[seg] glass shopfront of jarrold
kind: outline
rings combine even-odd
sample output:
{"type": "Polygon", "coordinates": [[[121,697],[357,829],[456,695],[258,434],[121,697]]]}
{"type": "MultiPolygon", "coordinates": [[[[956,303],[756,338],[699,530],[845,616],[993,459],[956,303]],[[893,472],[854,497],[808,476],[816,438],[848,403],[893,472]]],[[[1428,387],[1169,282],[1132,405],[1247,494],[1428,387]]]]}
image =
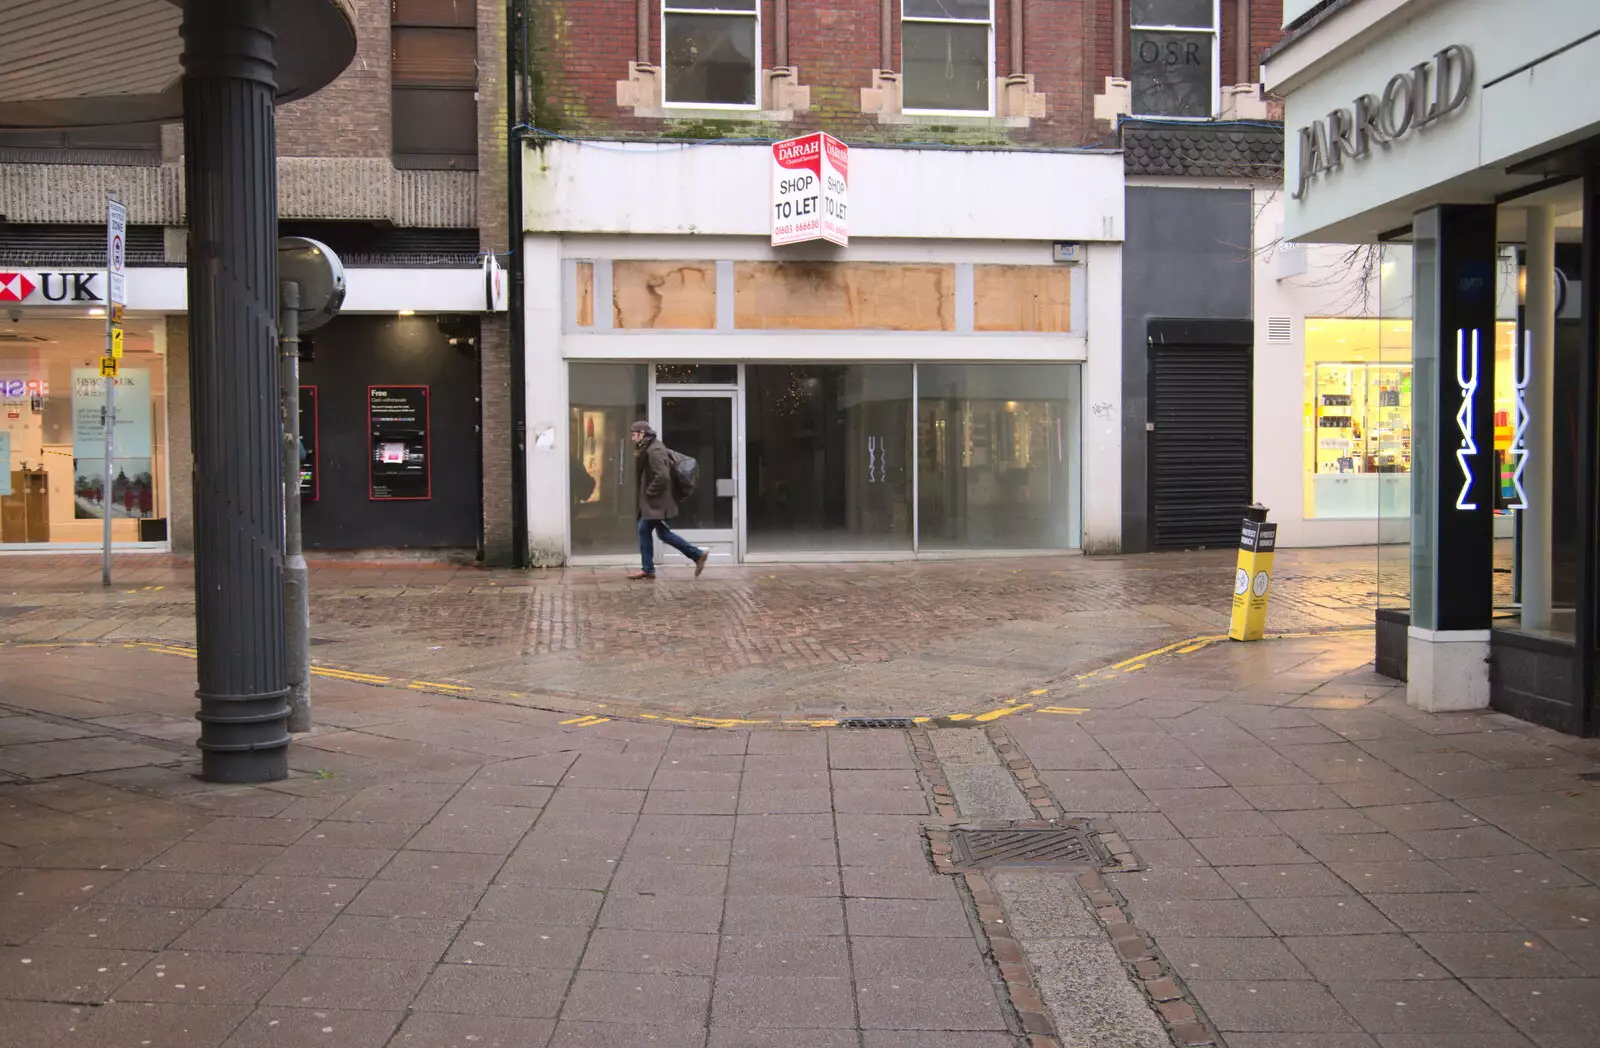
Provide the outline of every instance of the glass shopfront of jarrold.
{"type": "Polygon", "coordinates": [[[735,559],[1072,549],[1081,546],[1080,366],[1073,363],[574,363],[568,364],[570,540],[574,557],[626,555],[636,551],[636,474],[627,430],[636,419],[650,419],[668,446],[697,458],[701,487],[681,509],[674,527],[713,544],[723,543],[735,559]]]}
{"type": "Polygon", "coordinates": [[[0,549],[64,549],[92,547],[101,543],[104,517],[110,515],[115,545],[161,547],[167,541],[167,475],[165,326],[162,319],[128,318],[115,395],[114,455],[109,475],[105,467],[105,417],[107,380],[98,367],[106,344],[106,320],[89,315],[73,317],[17,310],[0,332],[0,549]]]}

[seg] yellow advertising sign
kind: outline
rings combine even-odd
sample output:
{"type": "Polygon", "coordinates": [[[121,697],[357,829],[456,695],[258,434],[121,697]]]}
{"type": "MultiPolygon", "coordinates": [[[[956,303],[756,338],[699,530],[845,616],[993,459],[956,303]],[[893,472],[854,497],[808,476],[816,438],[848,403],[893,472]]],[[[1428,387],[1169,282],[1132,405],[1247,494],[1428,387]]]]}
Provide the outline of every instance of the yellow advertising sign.
{"type": "Polygon", "coordinates": [[[1229,633],[1230,638],[1237,641],[1260,640],[1263,635],[1270,590],[1270,578],[1275,549],[1276,525],[1245,520],[1237,560],[1229,633]]]}
{"type": "Polygon", "coordinates": [[[104,377],[117,377],[118,373],[118,360],[114,357],[102,357],[100,360],[100,374],[104,377]]]}
{"type": "Polygon", "coordinates": [[[110,330],[111,354],[113,358],[119,359],[123,356],[124,346],[124,329],[119,325],[113,325],[110,330]]]}

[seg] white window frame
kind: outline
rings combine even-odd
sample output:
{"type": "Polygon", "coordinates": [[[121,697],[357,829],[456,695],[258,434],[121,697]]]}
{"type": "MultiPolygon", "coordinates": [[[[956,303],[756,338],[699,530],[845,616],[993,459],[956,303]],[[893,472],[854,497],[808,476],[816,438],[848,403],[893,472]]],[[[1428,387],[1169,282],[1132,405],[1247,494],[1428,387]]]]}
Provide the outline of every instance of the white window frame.
{"type": "Polygon", "coordinates": [[[662,0],[659,9],[660,60],[662,101],[665,109],[720,110],[739,112],[760,111],[762,104],[763,85],[761,0],[755,0],[752,11],[718,9],[673,7],[670,0],[662,0]],[[734,16],[751,18],[754,24],[754,102],[750,104],[701,102],[670,102],[669,71],[667,59],[667,41],[666,22],[669,15],[704,16],[734,16]]]}
{"type": "MultiPolygon", "coordinates": [[[[1133,118],[1190,121],[1198,122],[1213,119],[1220,110],[1221,51],[1220,44],[1220,0],[1212,0],[1212,22],[1209,32],[1211,36],[1211,61],[1212,65],[1210,113],[1204,116],[1171,116],[1139,113],[1136,100],[1129,91],[1133,118]]],[[[1165,24],[1141,24],[1132,22],[1132,3],[1129,7],[1129,49],[1128,62],[1132,64],[1133,33],[1143,31],[1197,33],[1208,31],[1194,27],[1165,24]]]]}
{"type": "MultiPolygon", "coordinates": [[[[969,109],[922,109],[903,106],[902,112],[911,115],[924,115],[982,117],[993,116],[996,111],[996,42],[995,38],[996,0],[988,0],[988,18],[986,23],[970,19],[954,19],[908,16],[905,10],[905,0],[901,0],[901,68],[905,69],[904,37],[903,27],[907,23],[971,26],[986,24],[988,43],[987,54],[988,106],[985,110],[969,109]]],[[[902,93],[904,86],[904,75],[902,71],[902,93]]]]}

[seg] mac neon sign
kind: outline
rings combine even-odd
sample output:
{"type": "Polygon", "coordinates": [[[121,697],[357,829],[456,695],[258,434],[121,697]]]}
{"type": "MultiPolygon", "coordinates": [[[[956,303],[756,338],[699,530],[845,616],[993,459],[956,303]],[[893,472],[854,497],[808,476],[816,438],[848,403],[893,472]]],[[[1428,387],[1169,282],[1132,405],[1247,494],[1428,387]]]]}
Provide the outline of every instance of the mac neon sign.
{"type": "Polygon", "coordinates": [[[1514,510],[1527,510],[1528,500],[1524,485],[1524,475],[1528,460],[1527,432],[1530,421],[1526,398],[1531,372],[1533,348],[1533,336],[1531,331],[1524,333],[1522,353],[1513,355],[1513,379],[1515,393],[1513,407],[1513,436],[1509,456],[1512,462],[1512,484],[1516,497],[1507,507],[1514,510]]]}
{"type": "Polygon", "coordinates": [[[1478,448],[1473,434],[1474,424],[1474,397],[1479,384],[1480,332],[1474,328],[1470,334],[1470,353],[1466,329],[1458,329],[1456,349],[1456,375],[1461,394],[1461,403],[1455,417],[1461,437],[1460,445],[1455,454],[1464,480],[1455,504],[1455,509],[1471,511],[1478,508],[1477,503],[1468,501],[1475,481],[1472,462],[1478,455],[1478,448]]]}

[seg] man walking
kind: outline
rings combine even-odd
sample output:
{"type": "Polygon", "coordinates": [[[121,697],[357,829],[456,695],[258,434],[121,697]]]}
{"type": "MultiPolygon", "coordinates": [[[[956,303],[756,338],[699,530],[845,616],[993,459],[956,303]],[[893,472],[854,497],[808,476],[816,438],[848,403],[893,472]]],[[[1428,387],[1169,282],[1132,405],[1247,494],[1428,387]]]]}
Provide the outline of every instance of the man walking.
{"type": "Polygon", "coordinates": [[[658,533],[662,540],[695,563],[695,577],[700,576],[710,553],[694,546],[670,529],[666,522],[677,514],[679,506],[675,498],[669,454],[647,421],[638,421],[631,428],[631,438],[637,451],[639,531],[641,559],[641,570],[628,574],[630,579],[652,581],[655,577],[654,554],[654,538],[658,533]]]}

